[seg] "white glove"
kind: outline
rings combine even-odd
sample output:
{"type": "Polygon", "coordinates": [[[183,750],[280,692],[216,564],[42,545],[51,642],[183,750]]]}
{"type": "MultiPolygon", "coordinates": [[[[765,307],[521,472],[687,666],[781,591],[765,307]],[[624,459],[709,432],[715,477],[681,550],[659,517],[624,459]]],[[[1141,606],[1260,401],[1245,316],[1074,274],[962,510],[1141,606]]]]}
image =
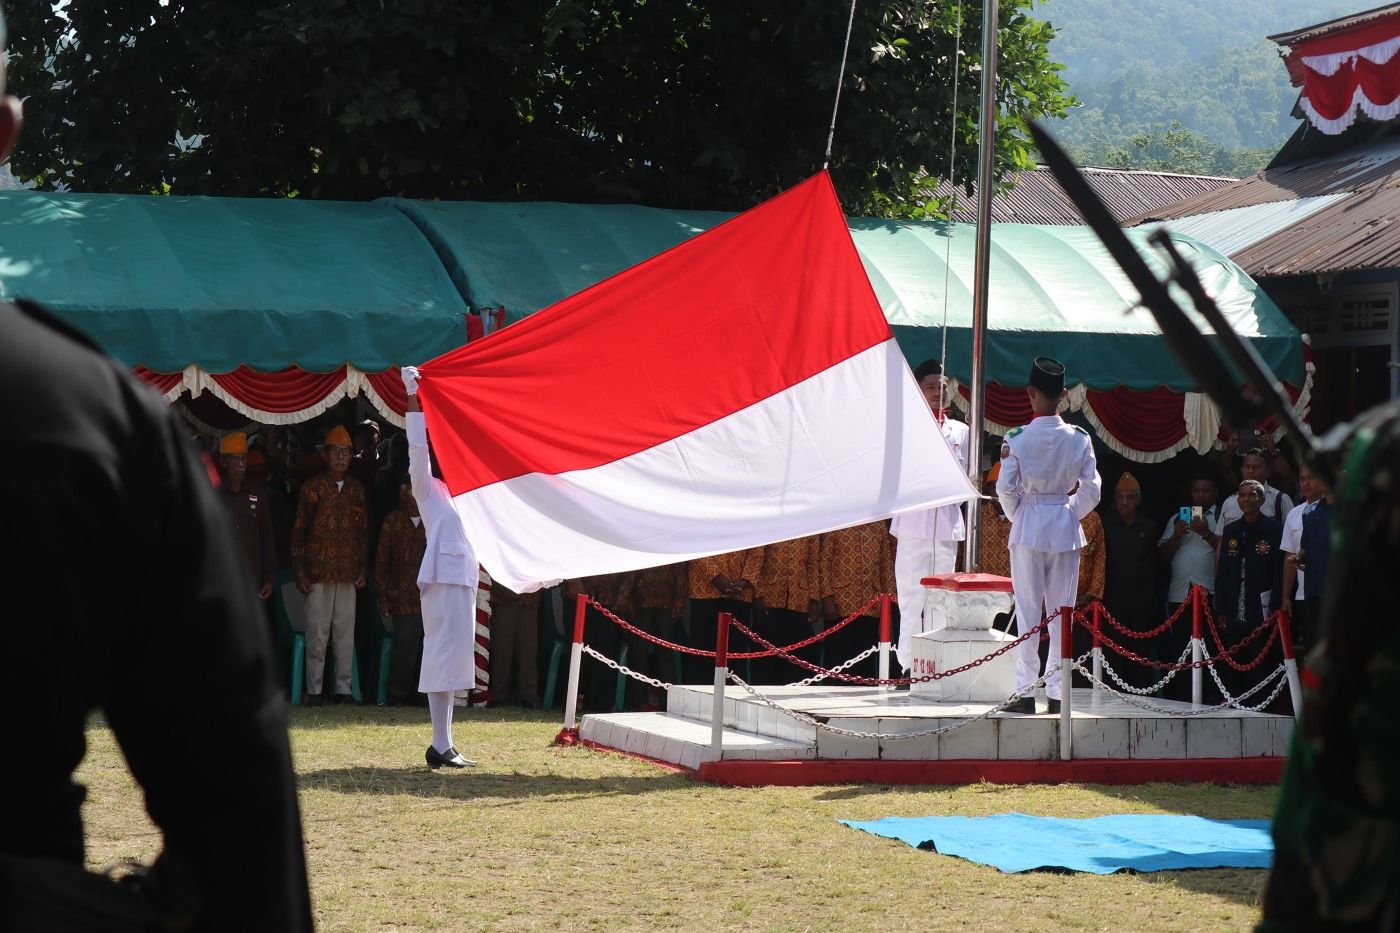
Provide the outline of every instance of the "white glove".
{"type": "Polygon", "coordinates": [[[401,368],[401,377],[407,394],[411,396],[416,395],[420,376],[419,370],[413,366],[405,366],[401,368]]]}

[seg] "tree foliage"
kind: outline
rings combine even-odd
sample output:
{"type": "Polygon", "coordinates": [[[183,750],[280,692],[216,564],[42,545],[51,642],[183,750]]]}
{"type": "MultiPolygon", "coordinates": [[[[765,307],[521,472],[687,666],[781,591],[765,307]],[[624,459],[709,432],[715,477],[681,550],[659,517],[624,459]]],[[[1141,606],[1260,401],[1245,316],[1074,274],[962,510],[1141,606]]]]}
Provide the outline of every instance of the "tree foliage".
{"type": "MultiPolygon", "coordinates": [[[[17,173],[43,186],[95,191],[366,199],[382,196],[636,202],[683,208],[742,209],[821,168],[849,7],[829,0],[603,0],[394,0],[73,0],[54,12],[52,0],[13,0],[10,4],[11,85],[26,98],[28,124],[13,162],[17,173]]],[[[906,214],[922,211],[918,186],[948,173],[949,150],[956,142],[955,182],[975,176],[980,7],[951,7],[922,0],[858,3],[830,168],[849,211],[906,214]]],[[[1029,0],[1008,0],[1000,8],[998,168],[1024,169],[1033,159],[1023,120],[1063,114],[1071,100],[1046,50],[1054,32],[1028,15],[1029,0]]]]}
{"type": "Polygon", "coordinates": [[[1064,75],[1079,103],[1057,132],[1078,158],[1092,164],[1222,175],[1249,175],[1261,169],[1299,124],[1292,111],[1297,95],[1269,35],[1313,24],[1355,10],[1343,0],[1236,0],[1224,5],[1214,0],[1049,0],[1041,13],[1058,29],[1051,53],[1065,65],[1064,75]]]}

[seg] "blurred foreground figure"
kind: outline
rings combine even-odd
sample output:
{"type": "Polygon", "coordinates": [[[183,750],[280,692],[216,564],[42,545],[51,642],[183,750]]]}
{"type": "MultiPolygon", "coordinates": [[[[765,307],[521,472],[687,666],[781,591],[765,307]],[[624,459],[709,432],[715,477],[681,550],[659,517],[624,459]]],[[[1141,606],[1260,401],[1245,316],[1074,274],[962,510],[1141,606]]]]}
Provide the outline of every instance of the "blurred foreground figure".
{"type": "MultiPolygon", "coordinates": [[[[74,330],[32,304],[0,304],[0,413],[12,447],[0,464],[0,484],[9,498],[5,526],[11,544],[2,574],[10,623],[6,628],[7,686],[14,705],[0,723],[0,929],[4,931],[300,931],[312,928],[302,841],[283,701],[272,680],[272,652],[254,583],[212,482],[213,465],[197,461],[182,426],[163,401],[74,330]],[[84,755],[88,716],[103,711],[165,843],[155,863],[119,881],[86,871],[81,808],[86,792],[72,777],[84,755]]],[[[0,159],[7,153],[19,127],[19,102],[0,96],[0,159]]]]}
{"type": "Polygon", "coordinates": [[[1400,930],[1400,681],[1400,579],[1395,572],[1400,563],[1400,405],[1393,404],[1360,417],[1350,439],[1339,486],[1332,559],[1319,624],[1319,642],[1306,661],[1304,716],[1294,738],[1280,792],[1274,823],[1275,858],[1265,891],[1262,930],[1400,930]]]}

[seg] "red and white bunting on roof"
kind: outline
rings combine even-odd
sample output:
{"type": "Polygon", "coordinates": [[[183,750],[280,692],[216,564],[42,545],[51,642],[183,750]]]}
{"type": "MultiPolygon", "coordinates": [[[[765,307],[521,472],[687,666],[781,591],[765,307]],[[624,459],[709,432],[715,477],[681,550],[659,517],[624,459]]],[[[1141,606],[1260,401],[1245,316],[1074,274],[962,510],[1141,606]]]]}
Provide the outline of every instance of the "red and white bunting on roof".
{"type": "Polygon", "coordinates": [[[829,177],[824,172],[745,213],[486,338],[423,365],[419,394],[438,461],[478,557],[496,581],[523,593],[554,580],[649,567],[819,533],[909,511],[964,501],[977,495],[941,437],[885,319],[852,241],[829,177]]]}
{"type": "Polygon", "coordinates": [[[1335,34],[1298,42],[1289,55],[1302,65],[1302,91],[1299,104],[1311,123],[1325,134],[1338,135],[1352,125],[1359,111],[1378,121],[1388,121],[1400,114],[1400,23],[1392,16],[1369,24],[1335,34]]]}

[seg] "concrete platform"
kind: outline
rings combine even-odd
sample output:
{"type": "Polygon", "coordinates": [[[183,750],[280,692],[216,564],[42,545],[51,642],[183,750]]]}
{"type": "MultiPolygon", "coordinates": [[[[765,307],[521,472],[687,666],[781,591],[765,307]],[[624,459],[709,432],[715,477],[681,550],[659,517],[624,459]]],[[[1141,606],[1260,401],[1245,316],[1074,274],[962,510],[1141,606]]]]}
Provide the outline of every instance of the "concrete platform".
{"type": "MultiPolygon", "coordinates": [[[[945,783],[948,776],[1002,774],[1008,780],[1090,780],[1114,774],[1127,783],[1152,780],[1274,780],[1291,736],[1292,717],[1224,710],[1186,718],[1135,707],[1105,691],[1075,689],[1072,699],[1073,761],[1059,761],[1059,715],[1024,716],[993,712],[991,703],[941,702],[919,694],[868,687],[825,686],[760,688],[776,704],[835,727],[871,734],[863,737],[838,735],[774,710],[733,685],[725,693],[723,747],[718,757],[711,747],[711,685],[677,685],[668,692],[667,712],[585,715],[579,730],[583,742],[663,761],[721,781],[720,772],[756,775],[793,772],[791,768],[773,769],[776,763],[805,764],[808,772],[838,773],[812,766],[840,762],[843,780],[893,780],[887,775],[902,774],[914,782],[945,783]],[[1117,762],[1117,768],[1088,767],[1091,762],[1117,762]],[[916,734],[950,726],[960,726],[935,735],[916,734]],[[909,767],[943,762],[942,769],[909,767]]],[[[1174,711],[1190,712],[1191,704],[1153,699],[1152,704],[1174,711]]],[[[798,778],[775,783],[809,783],[798,778]]]]}

